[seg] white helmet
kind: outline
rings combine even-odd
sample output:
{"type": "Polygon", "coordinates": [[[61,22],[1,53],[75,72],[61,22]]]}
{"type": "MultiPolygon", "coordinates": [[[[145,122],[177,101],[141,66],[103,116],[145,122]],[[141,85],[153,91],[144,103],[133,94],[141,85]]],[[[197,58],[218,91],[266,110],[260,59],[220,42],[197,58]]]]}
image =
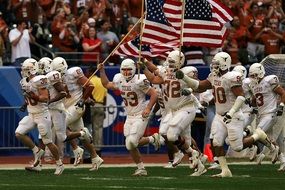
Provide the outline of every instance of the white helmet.
{"type": "Polygon", "coordinates": [[[165,63],[168,67],[173,68],[179,69],[184,63],[185,61],[185,57],[183,53],[178,50],[174,50],[169,53],[165,63]]]}
{"type": "Polygon", "coordinates": [[[212,60],[212,62],[211,66],[212,72],[216,73],[214,74],[219,74],[221,70],[222,71],[225,71],[230,69],[231,63],[231,58],[229,54],[225,52],[220,52],[216,54],[212,60]]]}
{"type": "Polygon", "coordinates": [[[245,79],[247,75],[247,71],[245,67],[241,65],[238,65],[234,67],[233,70],[234,71],[241,73],[243,77],[242,79],[245,79]]]}
{"type": "Polygon", "coordinates": [[[136,70],[135,62],[131,59],[126,59],[122,61],[120,69],[120,73],[123,75],[126,80],[131,80],[135,74],[136,70]],[[131,70],[131,72],[126,72],[123,70],[131,70]]]}
{"type": "Polygon", "coordinates": [[[46,74],[52,71],[53,70],[52,67],[52,63],[51,65],[52,60],[51,59],[47,57],[45,57],[41,58],[38,62],[38,66],[39,68],[38,73],[41,74],[45,75],[46,74]]]}
{"type": "Polygon", "coordinates": [[[183,73],[192,78],[198,79],[198,71],[196,67],[192,66],[185,66],[187,67],[183,67],[181,70],[183,73]]]}
{"type": "Polygon", "coordinates": [[[22,65],[21,70],[22,77],[30,77],[32,75],[36,75],[38,72],[38,63],[35,59],[31,58],[29,58],[25,60],[22,65]]]}
{"type": "Polygon", "coordinates": [[[259,63],[255,63],[251,65],[249,69],[249,76],[252,80],[253,81],[257,83],[258,83],[260,79],[262,79],[265,75],[265,70],[263,65],[259,63]]]}
{"type": "Polygon", "coordinates": [[[64,75],[67,70],[68,66],[64,58],[60,57],[57,57],[53,59],[51,65],[52,63],[52,69],[59,72],[63,75],[64,75]]]}

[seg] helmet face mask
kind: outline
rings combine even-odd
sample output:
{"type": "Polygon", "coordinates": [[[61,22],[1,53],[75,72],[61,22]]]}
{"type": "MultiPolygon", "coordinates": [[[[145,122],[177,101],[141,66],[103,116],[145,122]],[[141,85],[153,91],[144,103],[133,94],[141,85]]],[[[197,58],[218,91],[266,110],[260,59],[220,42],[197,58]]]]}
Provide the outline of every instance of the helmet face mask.
{"type": "Polygon", "coordinates": [[[216,54],[212,60],[211,67],[211,69],[213,73],[218,75],[224,73],[222,72],[226,72],[229,71],[231,64],[231,58],[229,54],[225,52],[220,52],[216,54]]]}
{"type": "Polygon", "coordinates": [[[261,79],[265,76],[265,70],[263,66],[264,65],[262,65],[259,63],[255,63],[251,65],[249,69],[249,76],[253,83],[254,83],[258,84],[261,79]]]}
{"type": "Polygon", "coordinates": [[[185,61],[185,57],[183,53],[178,51],[179,50],[174,50],[169,53],[165,64],[171,69],[178,69],[183,65],[185,61]]]}
{"type": "Polygon", "coordinates": [[[130,80],[134,77],[136,70],[135,62],[131,59],[126,59],[122,61],[120,69],[120,73],[124,76],[125,79],[129,81],[130,80]]]}
{"type": "Polygon", "coordinates": [[[32,75],[36,75],[38,72],[38,63],[35,59],[31,58],[29,58],[25,60],[22,65],[21,70],[22,77],[30,77],[32,75]]]}
{"type": "Polygon", "coordinates": [[[64,58],[60,57],[57,57],[53,59],[51,63],[52,67],[53,70],[57,71],[63,75],[66,73],[68,66],[64,58]]]}

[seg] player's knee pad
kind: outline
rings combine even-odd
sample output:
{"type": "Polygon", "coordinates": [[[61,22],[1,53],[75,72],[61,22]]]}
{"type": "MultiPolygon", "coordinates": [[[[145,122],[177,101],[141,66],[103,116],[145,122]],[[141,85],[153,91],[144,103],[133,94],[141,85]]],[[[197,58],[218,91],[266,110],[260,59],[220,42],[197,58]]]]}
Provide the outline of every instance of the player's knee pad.
{"type": "Polygon", "coordinates": [[[61,131],[56,131],[57,140],[60,142],[64,142],[64,141],[66,138],[66,133],[61,131]]]}
{"type": "Polygon", "coordinates": [[[135,136],[130,135],[130,137],[129,135],[126,139],[126,146],[127,150],[132,150],[136,148],[137,148],[138,144],[138,141],[135,136]]]}
{"type": "Polygon", "coordinates": [[[214,138],[213,141],[213,145],[214,147],[218,147],[223,146],[223,142],[222,142],[216,138],[214,138]]]}
{"type": "Polygon", "coordinates": [[[46,136],[42,136],[42,140],[43,144],[47,145],[48,144],[52,143],[52,139],[45,135],[46,136]]]}
{"type": "Polygon", "coordinates": [[[239,152],[243,150],[243,145],[242,144],[240,145],[230,145],[234,151],[235,151],[239,152]]]}
{"type": "Polygon", "coordinates": [[[167,138],[169,142],[174,142],[178,140],[178,135],[168,131],[167,134],[167,138]]]}
{"type": "Polygon", "coordinates": [[[85,142],[88,143],[92,143],[92,137],[88,129],[89,128],[84,128],[85,134],[84,136],[78,138],[80,139],[80,140],[85,142]]]}

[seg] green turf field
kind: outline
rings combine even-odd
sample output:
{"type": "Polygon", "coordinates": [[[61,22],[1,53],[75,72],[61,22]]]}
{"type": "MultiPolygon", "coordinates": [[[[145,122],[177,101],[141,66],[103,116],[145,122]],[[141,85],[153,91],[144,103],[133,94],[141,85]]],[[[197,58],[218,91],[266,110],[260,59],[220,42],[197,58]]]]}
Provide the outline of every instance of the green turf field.
{"type": "Polygon", "coordinates": [[[147,167],[148,173],[149,175],[145,177],[135,177],[131,176],[135,169],[134,167],[104,167],[96,172],[89,172],[87,168],[73,169],[65,169],[64,173],[60,176],[54,176],[53,174],[54,170],[45,169],[38,173],[33,173],[22,170],[0,170],[0,189],[3,190],[13,189],[22,190],[31,190],[35,189],[39,190],[43,190],[47,189],[51,190],[56,189],[89,189],[124,189],[161,190],[190,189],[198,190],[202,189],[209,190],[209,189],[216,190],[220,189],[223,190],[231,189],[242,190],[280,190],[285,189],[285,172],[281,173],[276,171],[279,165],[263,165],[259,166],[255,165],[230,165],[234,177],[221,179],[219,178],[210,178],[211,174],[217,173],[219,171],[209,171],[201,177],[190,177],[189,175],[192,170],[185,166],[181,166],[175,169],[165,169],[161,167],[147,167]]]}

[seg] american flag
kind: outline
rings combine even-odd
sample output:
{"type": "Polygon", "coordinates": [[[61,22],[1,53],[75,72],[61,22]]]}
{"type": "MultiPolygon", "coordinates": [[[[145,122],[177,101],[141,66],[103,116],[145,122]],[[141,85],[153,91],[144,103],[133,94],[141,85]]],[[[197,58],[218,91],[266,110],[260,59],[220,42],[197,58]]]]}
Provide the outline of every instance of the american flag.
{"type": "Polygon", "coordinates": [[[168,21],[163,11],[163,6],[164,2],[161,0],[146,0],[146,13],[147,11],[146,17],[144,20],[144,26],[142,40],[145,43],[151,44],[160,43],[167,43],[170,41],[178,41],[178,40],[180,36],[179,34],[173,26],[168,21]]]}
{"type": "MultiPolygon", "coordinates": [[[[143,44],[141,48],[141,55],[144,57],[149,59],[152,58],[156,57],[161,59],[165,59],[170,51],[174,48],[178,46],[179,45],[175,42],[169,42],[165,44],[160,43],[152,44],[143,44]]],[[[139,58],[139,42],[140,44],[139,36],[136,37],[136,38],[121,45],[120,46],[114,53],[122,56],[127,56],[139,58]]]]}
{"type": "MultiPolygon", "coordinates": [[[[218,47],[221,47],[225,38],[227,33],[224,24],[232,20],[231,11],[218,0],[185,0],[184,30],[183,31],[183,45],[188,46],[218,47]]],[[[147,31],[148,37],[149,38],[145,38],[146,34],[144,30],[143,38],[143,42],[148,43],[152,43],[152,41],[159,40],[163,37],[165,43],[166,39],[170,40],[174,39],[175,40],[180,37],[181,22],[182,6],[182,2],[177,0],[165,0],[164,3],[160,1],[156,6],[160,5],[162,7],[163,13],[161,14],[156,13],[156,18],[149,21],[153,17],[147,16],[145,23],[145,28],[150,28],[154,26],[157,20],[163,20],[165,24],[175,29],[176,33],[170,38],[163,33],[163,28],[160,28],[160,33],[158,38],[154,35],[150,36],[155,39],[149,39],[150,34],[155,34],[157,28],[147,31]]],[[[155,2],[158,0],[146,0],[147,11],[147,15],[154,15],[153,5],[154,4],[150,2],[155,2]]],[[[156,26],[159,27],[160,25],[156,26]]]]}

